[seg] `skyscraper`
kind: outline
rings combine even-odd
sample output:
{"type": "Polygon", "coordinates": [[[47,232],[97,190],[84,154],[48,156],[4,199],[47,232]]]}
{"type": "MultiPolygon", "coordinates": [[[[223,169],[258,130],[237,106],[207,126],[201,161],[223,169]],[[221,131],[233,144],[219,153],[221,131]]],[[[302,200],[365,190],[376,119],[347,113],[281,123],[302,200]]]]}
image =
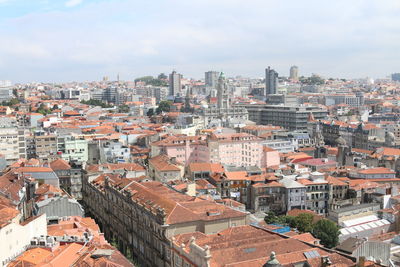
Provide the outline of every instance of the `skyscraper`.
{"type": "Polygon", "coordinates": [[[277,93],[278,77],[278,73],[274,70],[269,67],[264,71],[266,72],[265,85],[265,96],[269,95],[270,94],[275,94],[277,93]]]}
{"type": "Polygon", "coordinates": [[[290,76],[289,78],[294,81],[298,80],[298,67],[296,66],[291,66],[290,71],[290,76]]]}
{"type": "Polygon", "coordinates": [[[220,73],[216,71],[207,71],[209,72],[205,72],[205,85],[209,87],[216,88],[217,82],[218,82],[218,78],[220,73]]]}
{"type": "Polygon", "coordinates": [[[180,93],[182,88],[181,83],[181,81],[182,75],[178,73],[174,70],[169,76],[169,96],[175,96],[179,93],[180,93]]]}

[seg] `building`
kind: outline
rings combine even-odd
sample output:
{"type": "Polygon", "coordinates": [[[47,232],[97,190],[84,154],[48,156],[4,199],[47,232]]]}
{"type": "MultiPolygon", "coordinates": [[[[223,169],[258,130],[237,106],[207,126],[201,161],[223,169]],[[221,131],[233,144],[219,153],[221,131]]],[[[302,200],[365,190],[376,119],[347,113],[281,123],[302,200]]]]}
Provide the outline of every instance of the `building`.
{"type": "Polygon", "coordinates": [[[6,266],[9,261],[24,251],[34,237],[45,236],[47,232],[46,215],[31,218],[30,220],[24,221],[22,215],[14,205],[10,199],[0,196],[0,237],[2,241],[0,244],[0,266],[6,266]]]}
{"type": "Polygon", "coordinates": [[[267,96],[271,94],[277,94],[278,80],[278,73],[274,70],[269,67],[265,70],[265,95],[263,96],[267,96]]]}
{"type": "Polygon", "coordinates": [[[248,112],[249,119],[257,124],[265,125],[269,125],[280,126],[290,131],[307,131],[308,119],[310,113],[312,113],[316,121],[317,120],[323,120],[327,118],[328,112],[326,109],[315,106],[291,106],[277,105],[255,104],[251,104],[249,105],[244,105],[248,112]]]}
{"type": "Polygon", "coordinates": [[[183,176],[184,171],[184,167],[176,161],[176,158],[169,158],[167,155],[161,154],[149,159],[149,167],[148,165],[149,174],[148,172],[149,177],[156,181],[164,182],[165,183],[169,181],[177,180],[181,180],[183,176]]]}
{"type": "Polygon", "coordinates": [[[392,80],[395,81],[400,81],[400,73],[393,73],[391,76],[392,80]]]}
{"type": "Polygon", "coordinates": [[[57,158],[57,150],[58,152],[57,143],[57,136],[54,134],[49,134],[43,131],[38,131],[34,133],[33,140],[33,150],[29,154],[33,155],[33,157],[42,160],[52,160],[57,158]]]}
{"type": "Polygon", "coordinates": [[[222,71],[218,79],[217,88],[217,101],[216,105],[210,104],[210,106],[204,106],[200,109],[195,111],[197,115],[200,115],[203,119],[204,123],[204,127],[215,126],[223,126],[228,125],[230,121],[236,120],[242,123],[248,121],[248,114],[247,110],[243,107],[236,106],[232,106],[230,100],[230,94],[228,88],[227,82],[225,76],[222,71]]]}
{"type": "MultiPolygon", "coordinates": [[[[264,167],[266,163],[266,155],[263,156],[264,151],[263,150],[262,139],[253,135],[245,133],[226,134],[222,133],[213,133],[208,140],[209,156],[209,162],[214,163],[219,163],[232,166],[255,166],[264,167]]],[[[264,152],[267,154],[268,150],[264,152]]],[[[270,161],[274,163],[274,160],[270,161]]]]}
{"type": "Polygon", "coordinates": [[[4,155],[5,158],[8,164],[10,164],[16,161],[20,158],[25,158],[26,156],[25,132],[23,129],[11,128],[0,128],[0,154],[4,155]]]}
{"type": "Polygon", "coordinates": [[[291,79],[293,81],[297,81],[298,79],[298,74],[299,68],[296,66],[291,66],[290,70],[290,74],[289,79],[291,79]]]}
{"type": "Polygon", "coordinates": [[[67,161],[87,162],[88,158],[88,142],[86,139],[73,136],[59,136],[57,141],[58,150],[57,154],[61,156],[61,158],[67,161]]]}
{"type": "Polygon", "coordinates": [[[172,266],[237,266],[268,267],[299,266],[355,266],[355,259],[349,256],[347,257],[331,250],[326,249],[313,243],[314,238],[302,238],[298,236],[290,237],[270,231],[261,227],[255,226],[241,226],[228,229],[215,234],[207,234],[196,232],[175,235],[172,239],[172,266]]]}
{"type": "Polygon", "coordinates": [[[72,166],[66,161],[62,159],[58,159],[50,162],[50,168],[55,172],[59,179],[60,186],[73,197],[77,199],[82,199],[81,189],[82,191],[82,169],[80,164],[72,163],[72,166]]]}
{"type": "Polygon", "coordinates": [[[298,182],[293,179],[288,178],[284,178],[278,181],[280,182],[278,183],[282,184],[285,189],[285,203],[286,211],[289,211],[295,209],[303,210],[306,209],[306,204],[307,194],[306,196],[307,187],[304,185],[298,182]]]}
{"type": "Polygon", "coordinates": [[[285,189],[282,184],[278,182],[273,181],[268,183],[256,183],[250,186],[249,191],[250,199],[249,203],[250,209],[254,212],[268,212],[272,211],[276,214],[283,214],[286,210],[285,199],[286,201],[286,193],[285,189]]]}
{"type": "Polygon", "coordinates": [[[121,244],[121,250],[124,254],[129,250],[138,260],[142,266],[172,266],[171,243],[170,239],[173,235],[197,231],[207,234],[213,234],[233,226],[239,226],[247,224],[247,213],[238,211],[224,205],[218,204],[213,201],[196,198],[176,192],[159,182],[138,182],[113,175],[103,174],[90,183],[85,180],[84,189],[84,201],[88,212],[94,216],[104,231],[107,238],[113,238],[121,244]]]}
{"type": "Polygon", "coordinates": [[[179,93],[180,93],[182,89],[181,78],[182,80],[182,75],[178,73],[174,70],[169,76],[169,96],[175,96],[179,93]]]}
{"type": "Polygon", "coordinates": [[[218,78],[220,74],[220,72],[216,71],[209,71],[205,72],[205,86],[207,87],[216,88],[218,80],[218,78]]]}

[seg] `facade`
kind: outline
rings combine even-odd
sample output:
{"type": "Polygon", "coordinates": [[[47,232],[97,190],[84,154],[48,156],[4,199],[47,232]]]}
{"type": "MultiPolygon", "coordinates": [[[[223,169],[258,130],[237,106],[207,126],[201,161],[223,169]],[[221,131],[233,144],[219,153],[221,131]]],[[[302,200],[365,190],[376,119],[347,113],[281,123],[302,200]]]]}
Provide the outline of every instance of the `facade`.
{"type": "Polygon", "coordinates": [[[329,205],[330,187],[329,182],[322,178],[318,178],[314,180],[310,179],[298,179],[297,182],[301,183],[307,187],[306,196],[306,209],[311,210],[318,214],[323,215],[327,214],[329,210],[329,205]]]}
{"type": "Polygon", "coordinates": [[[290,131],[306,131],[307,127],[309,114],[312,113],[316,120],[323,120],[327,118],[328,112],[327,110],[316,106],[292,106],[272,105],[268,105],[253,104],[243,106],[247,109],[249,116],[249,120],[256,122],[257,124],[266,125],[271,125],[280,126],[290,131]]]}
{"type": "Polygon", "coordinates": [[[0,266],[6,266],[8,262],[21,253],[25,251],[26,247],[29,246],[31,241],[34,237],[45,236],[47,235],[47,230],[46,215],[44,214],[29,221],[25,222],[21,222],[21,216],[18,211],[12,208],[8,207],[9,208],[0,208],[0,213],[2,220],[6,220],[5,224],[0,225],[0,237],[2,241],[0,244],[0,266]],[[8,212],[4,209],[9,209],[8,212]]]}
{"type": "Polygon", "coordinates": [[[286,201],[286,191],[282,184],[278,182],[271,182],[269,183],[256,183],[250,186],[250,196],[249,207],[251,211],[258,212],[268,212],[272,211],[276,214],[283,214],[286,210],[285,199],[286,201]]]}
{"type": "Polygon", "coordinates": [[[13,128],[0,128],[0,154],[4,155],[5,158],[8,164],[10,164],[15,161],[16,161],[20,158],[25,158],[26,156],[25,131],[21,129],[13,128]]]}
{"type": "Polygon", "coordinates": [[[62,159],[66,160],[67,161],[73,161],[86,162],[88,159],[88,141],[83,138],[80,138],[72,136],[59,136],[58,139],[58,154],[60,154],[62,159]]]}
{"type": "Polygon", "coordinates": [[[219,163],[234,166],[261,166],[266,163],[261,161],[266,158],[263,156],[263,152],[262,139],[252,135],[244,133],[237,133],[235,134],[212,134],[208,141],[208,145],[210,153],[210,157],[209,161],[212,163],[219,163]]]}
{"type": "Polygon", "coordinates": [[[280,180],[279,179],[279,183],[283,185],[285,189],[285,206],[287,211],[289,211],[295,209],[303,210],[306,209],[307,190],[306,186],[292,179],[288,178],[284,178],[280,180]]]}
{"type": "Polygon", "coordinates": [[[179,93],[181,92],[182,88],[181,82],[182,76],[183,75],[179,74],[175,71],[173,71],[169,76],[169,96],[175,96],[179,93]]]}
{"type": "Polygon", "coordinates": [[[173,235],[197,231],[207,234],[216,233],[233,226],[245,225],[247,221],[247,214],[216,203],[212,201],[195,198],[177,192],[157,182],[138,182],[127,179],[122,179],[115,175],[108,175],[104,174],[89,183],[86,181],[84,187],[84,201],[88,212],[97,219],[107,238],[114,238],[120,245],[121,250],[125,255],[128,250],[137,258],[142,266],[171,266],[171,244],[170,239],[173,235]]]}
{"type": "Polygon", "coordinates": [[[267,96],[271,94],[277,94],[278,80],[278,73],[274,70],[269,67],[265,70],[265,96],[267,96]]]}
{"type": "Polygon", "coordinates": [[[100,143],[100,154],[101,162],[104,163],[118,163],[129,162],[130,158],[130,148],[117,141],[105,141],[100,143]]]}
{"type": "Polygon", "coordinates": [[[42,160],[53,160],[53,159],[57,158],[57,136],[54,134],[48,134],[44,132],[39,132],[39,131],[34,134],[33,140],[34,146],[34,152],[33,154],[35,158],[42,160]]]}

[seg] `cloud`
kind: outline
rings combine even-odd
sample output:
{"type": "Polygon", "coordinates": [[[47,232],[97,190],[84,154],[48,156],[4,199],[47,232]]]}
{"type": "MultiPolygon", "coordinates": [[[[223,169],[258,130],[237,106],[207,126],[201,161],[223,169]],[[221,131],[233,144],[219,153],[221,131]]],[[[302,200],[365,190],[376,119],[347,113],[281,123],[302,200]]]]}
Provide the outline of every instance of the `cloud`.
{"type": "Polygon", "coordinates": [[[74,7],[79,5],[84,1],[82,0],[70,0],[66,2],[65,5],[67,7],[74,7]]]}
{"type": "MultiPolygon", "coordinates": [[[[397,45],[400,41],[398,12],[400,7],[395,0],[354,0],[350,6],[347,0],[336,0],[326,5],[319,0],[283,1],[277,6],[273,0],[253,0],[249,1],[235,0],[172,0],[166,1],[112,0],[106,1],[87,1],[78,9],[65,9],[63,3],[49,11],[32,12],[26,15],[0,20],[0,73],[8,79],[19,81],[42,80],[58,81],[99,79],[105,75],[112,76],[119,72],[122,78],[131,80],[138,76],[153,75],[175,69],[188,77],[201,78],[206,70],[223,70],[229,75],[248,75],[254,77],[262,77],[265,66],[271,66],[283,75],[287,75],[291,65],[299,65],[301,75],[317,73],[330,77],[381,77],[396,71],[400,60],[397,45]]],[[[78,4],[82,1],[71,0],[72,4],[78,4]]]]}

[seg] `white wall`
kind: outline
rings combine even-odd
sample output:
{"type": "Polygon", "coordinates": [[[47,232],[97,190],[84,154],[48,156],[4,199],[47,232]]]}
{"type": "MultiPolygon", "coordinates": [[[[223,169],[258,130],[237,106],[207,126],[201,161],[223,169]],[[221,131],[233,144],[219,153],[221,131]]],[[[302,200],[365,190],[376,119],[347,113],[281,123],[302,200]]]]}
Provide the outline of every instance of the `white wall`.
{"type": "Polygon", "coordinates": [[[38,237],[42,235],[47,236],[47,226],[46,215],[44,214],[25,225],[19,224],[20,215],[14,218],[12,222],[6,226],[0,229],[0,266],[5,266],[5,261],[9,260],[17,256],[26,249],[30,242],[34,237],[38,237]]]}

